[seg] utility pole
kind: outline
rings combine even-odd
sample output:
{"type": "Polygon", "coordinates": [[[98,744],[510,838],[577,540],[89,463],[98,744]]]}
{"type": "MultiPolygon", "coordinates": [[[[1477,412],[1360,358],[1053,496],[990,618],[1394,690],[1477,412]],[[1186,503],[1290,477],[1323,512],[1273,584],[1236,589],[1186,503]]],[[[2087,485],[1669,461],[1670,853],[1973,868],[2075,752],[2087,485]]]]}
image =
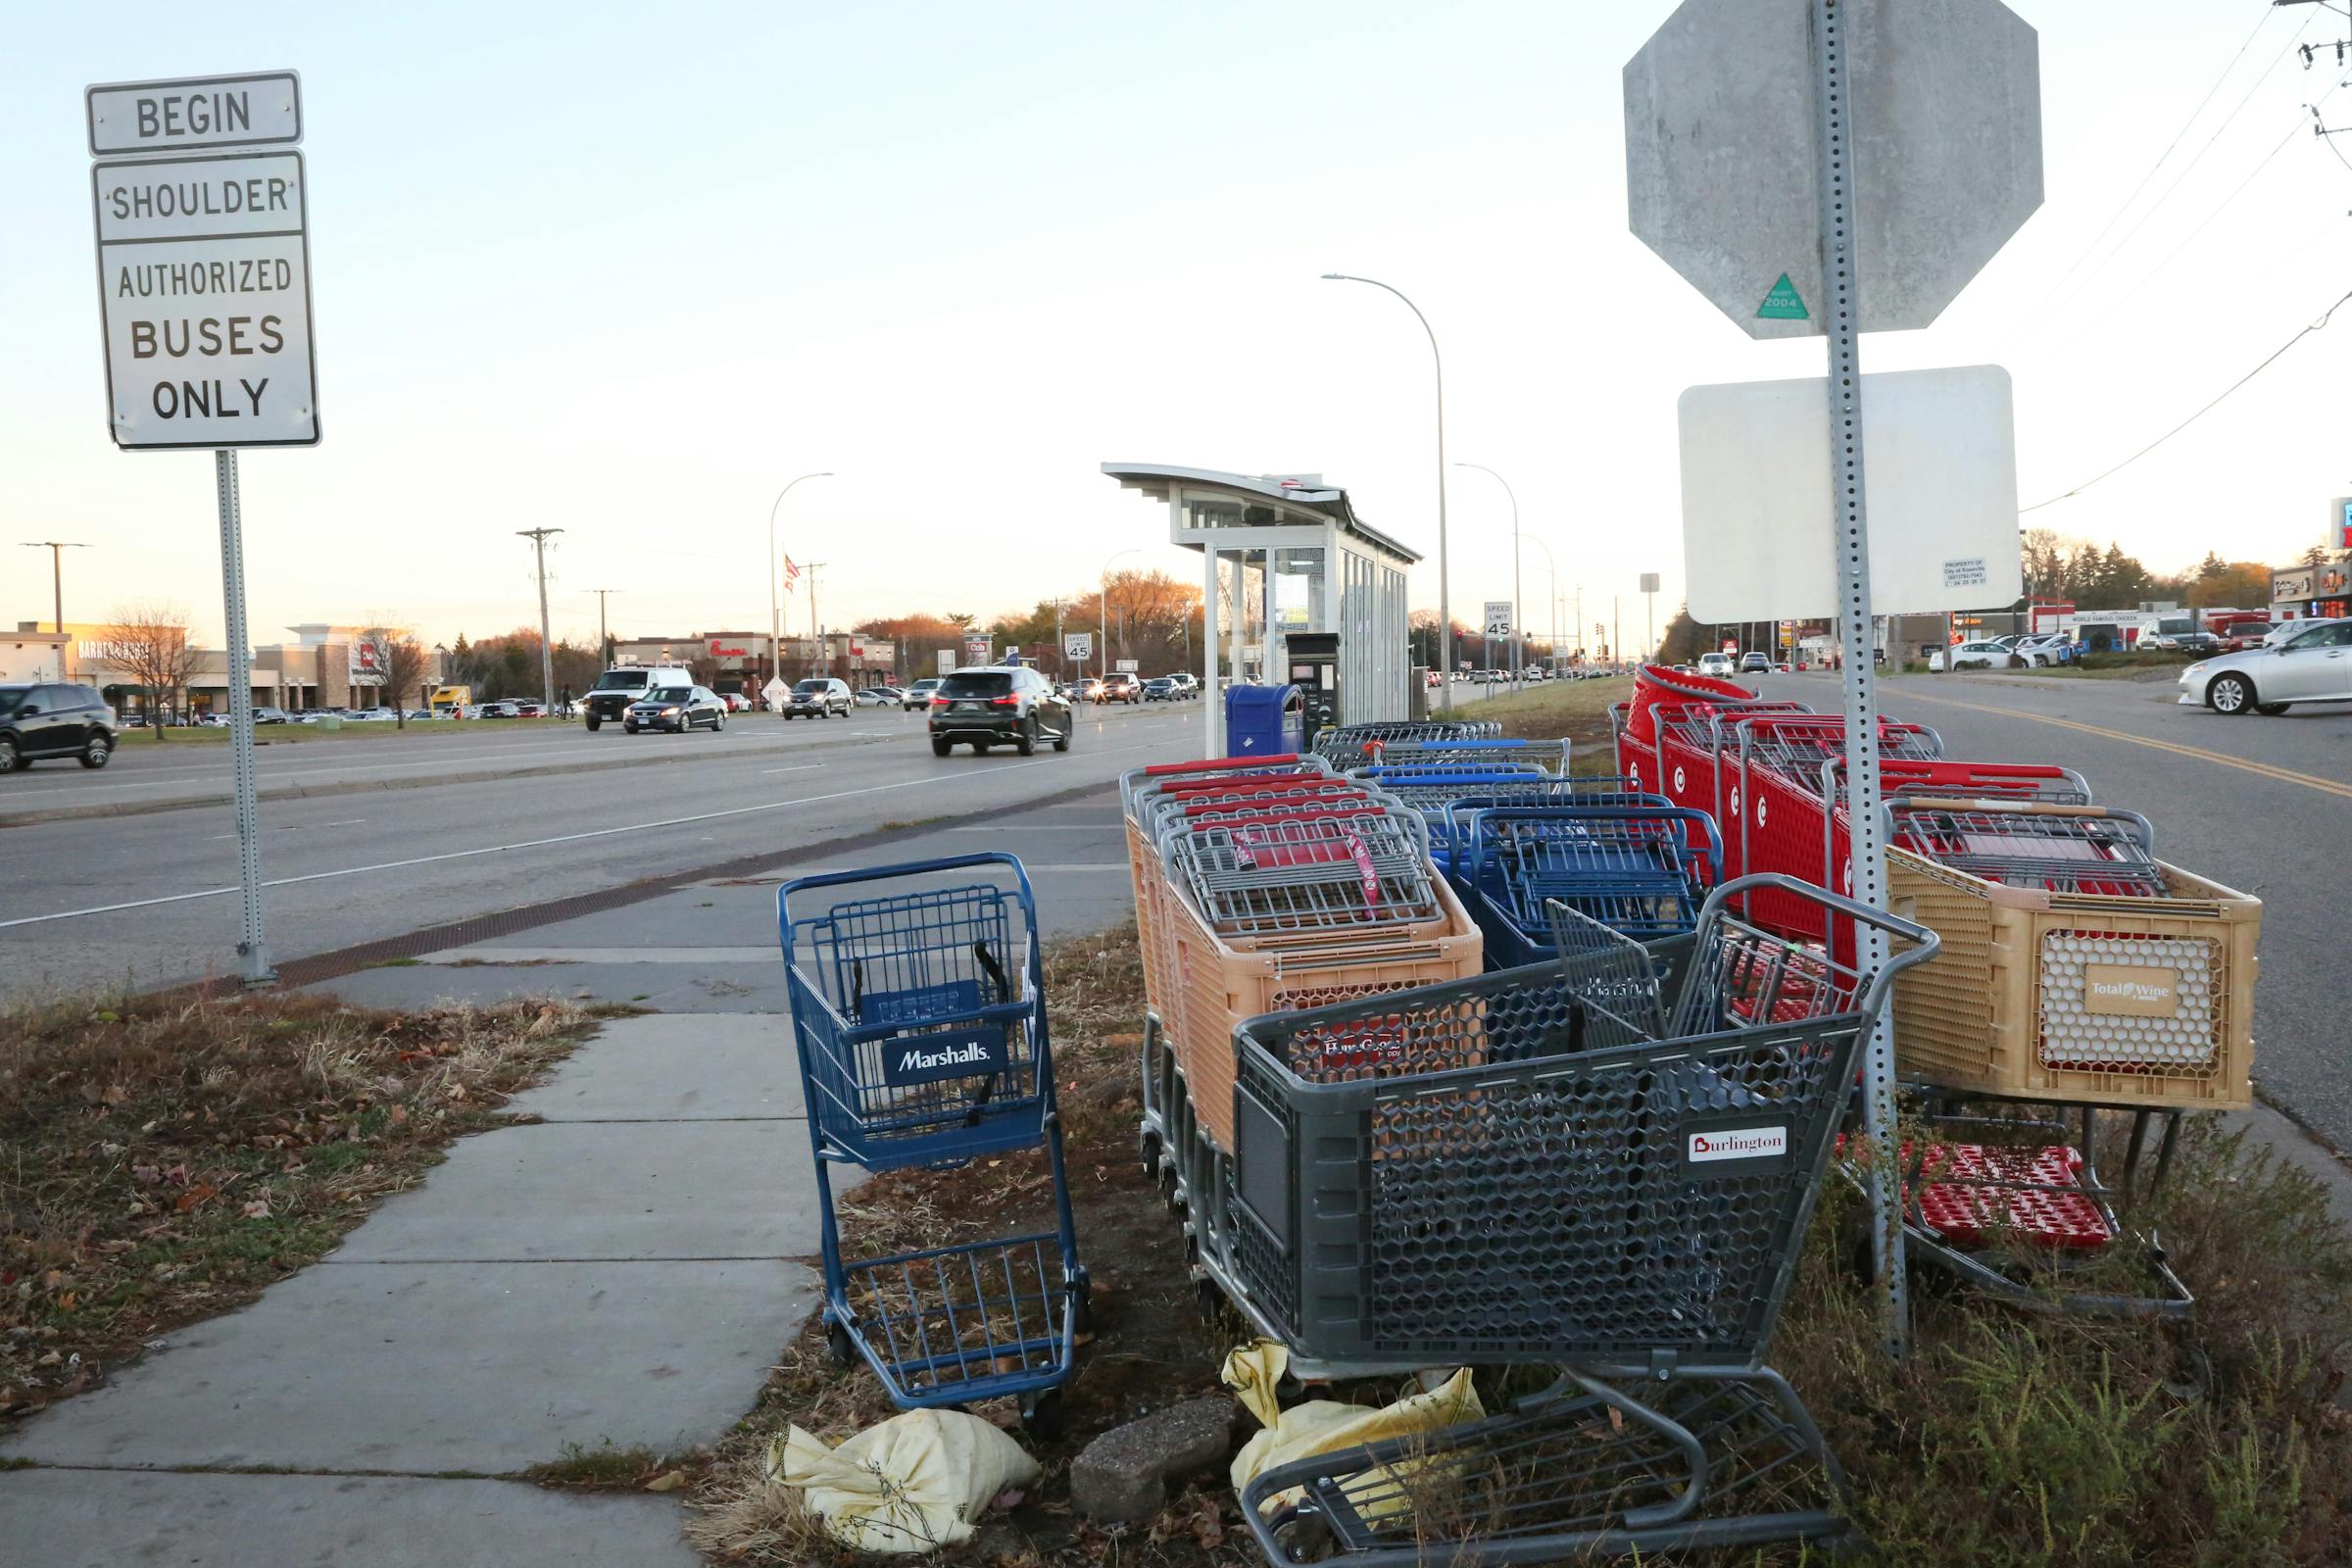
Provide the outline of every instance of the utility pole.
{"type": "Polygon", "coordinates": [[[607,627],[606,600],[609,595],[622,590],[604,588],[586,590],[599,598],[599,633],[598,656],[601,661],[608,657],[607,651],[610,645],[610,639],[607,627]]]}
{"type": "MultiPolygon", "coordinates": [[[[24,548],[46,548],[52,550],[53,564],[53,597],[54,630],[62,637],[64,630],[62,608],[62,551],[66,548],[90,548],[85,544],[76,542],[47,541],[29,542],[24,542],[24,548]]],[[[61,647],[58,679],[64,680],[63,651],[61,647]]]]}
{"type": "Polygon", "coordinates": [[[805,566],[808,578],[812,655],[818,673],[830,675],[830,663],[825,652],[818,615],[817,591],[817,574],[828,563],[810,562],[805,566]]]}
{"type": "Polygon", "coordinates": [[[516,531],[517,536],[532,539],[535,547],[542,640],[543,712],[554,712],[555,700],[544,553],[547,539],[565,530],[559,528],[542,527],[516,531]]]}

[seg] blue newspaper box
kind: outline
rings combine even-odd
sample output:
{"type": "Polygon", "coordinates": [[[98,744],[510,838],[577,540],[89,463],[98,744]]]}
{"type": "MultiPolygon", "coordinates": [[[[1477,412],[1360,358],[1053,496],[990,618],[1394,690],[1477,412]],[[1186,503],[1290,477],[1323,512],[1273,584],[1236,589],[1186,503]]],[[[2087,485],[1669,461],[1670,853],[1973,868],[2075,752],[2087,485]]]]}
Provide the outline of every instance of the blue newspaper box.
{"type": "Polygon", "coordinates": [[[1294,754],[1303,751],[1302,729],[1304,709],[1299,690],[1296,685],[1244,685],[1229,686],[1226,692],[1226,755],[1233,757],[1256,757],[1294,754]]]}

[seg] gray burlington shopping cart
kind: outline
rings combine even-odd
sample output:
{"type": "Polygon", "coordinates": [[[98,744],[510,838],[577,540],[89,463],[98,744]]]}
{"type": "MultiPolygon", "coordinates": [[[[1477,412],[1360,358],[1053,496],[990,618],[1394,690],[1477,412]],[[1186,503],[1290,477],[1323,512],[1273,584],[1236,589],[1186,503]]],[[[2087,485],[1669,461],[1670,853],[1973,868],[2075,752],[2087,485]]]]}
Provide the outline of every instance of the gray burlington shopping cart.
{"type": "Polygon", "coordinates": [[[1852,1086],[1859,1046],[1898,971],[1934,955],[1934,933],[1785,876],[1733,880],[1709,894],[1693,932],[1642,947],[1561,906],[1560,960],[1246,1023],[1237,1031],[1236,1150],[1200,1247],[1203,1268],[1260,1334],[1287,1344],[1300,1377],[1346,1377],[1468,1364],[1553,1363],[1557,1380],[1510,1414],[1274,1468],[1243,1489],[1244,1515],[1271,1561],[1288,1561],[1303,1540],[1376,1568],[1550,1560],[1584,1551],[1646,1550],[1833,1534],[1843,1528],[1828,1496],[1791,1504],[1800,1468],[1834,1493],[1838,1477],[1811,1418],[1784,1379],[1762,1362],[1852,1086]],[[1869,978],[1741,919],[1733,902],[1763,888],[1819,905],[1824,918],[1871,923],[1910,945],[1869,978]]]}

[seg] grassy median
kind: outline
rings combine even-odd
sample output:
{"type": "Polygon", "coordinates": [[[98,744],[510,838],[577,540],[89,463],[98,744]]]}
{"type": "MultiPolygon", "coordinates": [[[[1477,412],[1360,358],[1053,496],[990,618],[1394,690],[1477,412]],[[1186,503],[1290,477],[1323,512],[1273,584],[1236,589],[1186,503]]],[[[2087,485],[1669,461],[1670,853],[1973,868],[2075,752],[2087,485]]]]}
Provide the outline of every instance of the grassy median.
{"type": "Polygon", "coordinates": [[[1572,772],[1581,775],[1604,775],[1616,772],[1613,738],[1608,717],[1609,707],[1630,700],[1634,681],[1630,676],[1541,683],[1487,697],[1474,696],[1481,688],[1458,691],[1454,716],[1465,719],[1499,721],[1506,739],[1569,739],[1572,772]]]}
{"type": "MultiPolygon", "coordinates": [[[[2042,1568],[2051,1563],[2177,1568],[2297,1568],[2341,1562],[2352,1534],[2352,1418],[2340,1403],[2352,1355],[2352,1247],[2316,1181],[2209,1117],[2190,1124],[2158,1221],[2174,1264],[2199,1299],[2192,1325],[2048,1317],[1990,1303],[1914,1270],[1914,1354],[1899,1366],[1883,1356],[1874,1295],[1849,1270],[1857,1202],[1843,1181],[1831,1181],[1768,1360],[1795,1382],[1851,1480],[1853,1520],[1890,1563],[1954,1568],[2042,1568]]],[[[1072,1432],[1054,1443],[1020,1439],[1045,1464],[1045,1478],[947,1561],[996,1568],[1066,1568],[1112,1562],[1143,1568],[1238,1568],[1260,1563],[1221,1472],[1180,1490],[1157,1519],[1115,1540],[1072,1513],[1065,1493],[1068,1460],[1102,1430],[1187,1396],[1222,1396],[1216,1368],[1240,1332],[1230,1311],[1200,1313],[1178,1226],[1134,1158],[1136,1051],[1145,1002],[1133,929],[1052,949],[1048,982],[1082,1246],[1097,1279],[1095,1324],[1068,1394],[1072,1432]]],[[[895,1413],[868,1372],[834,1368],[814,1322],[782,1352],[754,1409],[694,1478],[692,1539],[716,1563],[849,1565],[760,1462],[768,1441],[795,1422],[834,1443],[895,1413]]],[[[1004,1231],[1008,1212],[1033,1217],[1041,1193],[1035,1164],[1009,1156],[949,1173],[904,1172],[868,1183],[844,1203],[852,1247],[930,1246],[1004,1231]]],[[[1646,1555],[1642,1561],[1781,1568],[1826,1560],[1818,1549],[1768,1547],[1734,1553],[1646,1555]]],[[[1606,708],[1602,682],[1502,698],[1501,704],[1555,716],[1606,708]]],[[[1390,1380],[1313,1394],[1382,1405],[1401,1391],[1390,1380]]],[[[1489,1368],[1479,1375],[1493,1408],[1526,1378],[1489,1368]]],[[[975,1412],[1010,1424],[1005,1400],[975,1412]]]]}
{"type": "Polygon", "coordinates": [[[242,1303],[274,1280],[322,1256],[385,1196],[414,1184],[456,1137],[499,1123],[504,1100],[571,1049],[588,1021],[567,1005],[531,1002],[394,1014],[352,1008],[322,997],[275,994],[220,1002],[162,997],[24,1006],[0,1013],[0,1421],[88,1388],[156,1334],[242,1303]]]}

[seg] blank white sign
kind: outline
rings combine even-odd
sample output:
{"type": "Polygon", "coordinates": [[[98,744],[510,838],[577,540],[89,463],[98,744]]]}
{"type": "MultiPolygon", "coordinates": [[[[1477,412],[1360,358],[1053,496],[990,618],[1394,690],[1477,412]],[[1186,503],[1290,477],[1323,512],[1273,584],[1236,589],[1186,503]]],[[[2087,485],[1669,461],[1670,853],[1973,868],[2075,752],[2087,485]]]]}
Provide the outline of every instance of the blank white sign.
{"type": "MultiPolygon", "coordinates": [[[[1922,613],[2007,607],[2022,595],[2012,386],[2008,372],[1998,366],[1864,374],[1861,400],[1874,614],[1922,613]]],[[[1700,622],[1830,616],[1838,608],[1827,388],[1822,378],[1693,386],[1679,399],[1680,460],[1689,612],[1700,622]]]]}

